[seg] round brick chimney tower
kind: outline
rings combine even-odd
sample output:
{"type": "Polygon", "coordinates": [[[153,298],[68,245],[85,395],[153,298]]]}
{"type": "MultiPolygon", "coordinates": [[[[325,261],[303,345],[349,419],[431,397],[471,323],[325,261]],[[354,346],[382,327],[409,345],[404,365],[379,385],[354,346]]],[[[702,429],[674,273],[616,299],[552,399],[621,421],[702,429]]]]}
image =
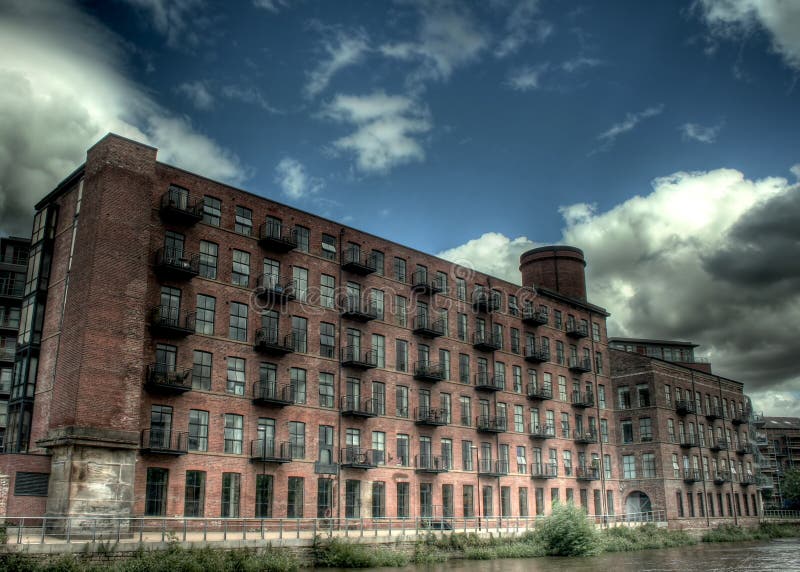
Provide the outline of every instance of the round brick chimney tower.
{"type": "Polygon", "coordinates": [[[542,287],[564,295],[586,301],[585,268],[586,264],[582,250],[575,247],[560,245],[554,245],[532,249],[522,254],[520,258],[520,270],[522,277],[522,285],[529,287],[542,287]]]}

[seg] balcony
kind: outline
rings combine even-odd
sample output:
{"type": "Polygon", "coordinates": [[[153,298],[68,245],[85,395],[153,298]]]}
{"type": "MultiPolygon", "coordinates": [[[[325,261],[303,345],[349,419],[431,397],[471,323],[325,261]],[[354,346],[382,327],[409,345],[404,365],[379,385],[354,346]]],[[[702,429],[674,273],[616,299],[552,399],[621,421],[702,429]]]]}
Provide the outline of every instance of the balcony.
{"type": "Polygon", "coordinates": [[[577,428],[573,434],[573,440],[578,444],[595,444],[598,442],[597,435],[596,431],[586,430],[577,430],[577,428]]]}
{"type": "Polygon", "coordinates": [[[191,369],[181,370],[177,370],[174,365],[162,363],[149,364],[147,370],[146,387],[150,390],[158,393],[167,394],[180,394],[191,390],[191,369]]]}
{"type": "Polygon", "coordinates": [[[361,300],[357,295],[346,295],[341,297],[340,301],[341,315],[344,318],[364,323],[371,321],[378,318],[378,311],[377,304],[367,299],[361,300]]]}
{"type": "Polygon", "coordinates": [[[678,415],[696,414],[696,405],[694,401],[688,400],[680,400],[676,402],[676,411],[678,415]]]}
{"type": "Polygon", "coordinates": [[[415,456],[414,465],[416,473],[437,474],[447,472],[449,468],[447,461],[444,457],[428,455],[422,455],[418,456],[415,456]]]}
{"type": "Polygon", "coordinates": [[[587,373],[592,371],[591,359],[587,358],[581,358],[569,357],[568,367],[570,371],[578,373],[587,373]]]}
{"type": "Polygon", "coordinates": [[[528,399],[535,401],[547,400],[552,399],[553,396],[551,387],[542,387],[537,384],[528,383],[527,388],[527,395],[528,399]]]}
{"type": "Polygon", "coordinates": [[[541,309],[525,308],[522,313],[521,319],[523,323],[529,326],[536,327],[547,324],[549,320],[549,315],[547,311],[541,309]]]}
{"type": "Polygon", "coordinates": [[[444,286],[440,278],[429,279],[428,271],[423,270],[417,270],[412,273],[411,286],[411,291],[424,294],[436,294],[444,291],[444,286]]]}
{"type": "Polygon", "coordinates": [[[256,439],[251,441],[250,454],[250,459],[252,462],[275,463],[281,464],[291,462],[292,458],[292,448],[289,442],[276,443],[274,439],[263,439],[256,439]]]}
{"type": "Polygon", "coordinates": [[[372,418],[378,416],[378,399],[370,398],[359,399],[353,396],[343,396],[341,399],[341,412],[342,416],[358,418],[372,418]]]}
{"type": "Polygon", "coordinates": [[[509,471],[509,464],[507,460],[479,459],[478,468],[478,472],[480,476],[491,477],[498,477],[508,475],[509,471]]]}
{"type": "Polygon", "coordinates": [[[713,481],[715,485],[722,485],[731,482],[731,477],[729,473],[725,472],[715,472],[713,481]]]}
{"type": "Polygon", "coordinates": [[[696,437],[693,435],[687,435],[689,436],[684,435],[679,438],[679,444],[681,448],[687,449],[699,446],[696,437]]]}
{"type": "Polygon", "coordinates": [[[156,251],[155,260],[155,271],[158,276],[163,279],[184,280],[190,279],[199,275],[199,255],[180,249],[164,247],[156,251]]]}
{"type": "Polygon", "coordinates": [[[588,392],[572,391],[572,406],[581,409],[589,408],[594,406],[594,396],[592,392],[588,392]]]}
{"type": "Polygon", "coordinates": [[[500,391],[505,389],[505,378],[501,375],[491,375],[487,372],[478,372],[475,376],[475,389],[481,391],[500,391]]]}
{"type": "Polygon", "coordinates": [[[142,431],[141,446],[141,452],[144,454],[152,454],[174,456],[185,455],[188,451],[188,432],[179,432],[161,428],[151,428],[142,431]]]}
{"type": "Polygon", "coordinates": [[[296,284],[295,280],[271,274],[262,274],[258,279],[256,293],[259,299],[266,303],[273,304],[281,304],[296,298],[296,284]]]}
{"type": "Polygon", "coordinates": [[[24,280],[16,280],[12,278],[10,279],[6,279],[0,282],[0,298],[11,300],[21,300],[24,293],[24,280]]]}
{"type": "Polygon", "coordinates": [[[727,441],[723,440],[718,440],[710,444],[710,450],[714,452],[727,451],[728,449],[728,445],[727,441]]]}
{"type": "Polygon", "coordinates": [[[442,336],[445,332],[445,324],[444,319],[439,319],[433,320],[426,314],[417,314],[412,321],[412,330],[414,334],[425,338],[432,339],[442,336]]]}
{"type": "Polygon", "coordinates": [[[502,433],[507,431],[507,417],[496,417],[483,415],[476,418],[476,427],[478,432],[489,433],[502,433]]]}
{"type": "Polygon", "coordinates": [[[257,405],[282,407],[294,403],[294,392],[291,384],[278,385],[277,381],[270,381],[268,382],[256,382],[253,386],[253,403],[257,405]]]}
{"type": "Polygon", "coordinates": [[[361,350],[359,347],[349,346],[341,350],[341,366],[364,370],[377,367],[377,356],[372,350],[361,350]]]}
{"type": "Polygon", "coordinates": [[[713,421],[719,419],[723,419],[724,415],[721,406],[710,406],[707,411],[705,415],[706,419],[713,421]]]}
{"type": "Polygon", "coordinates": [[[489,352],[493,352],[502,348],[502,341],[493,334],[485,332],[477,332],[473,334],[473,347],[480,351],[489,352]]]}
{"type": "Polygon", "coordinates": [[[701,473],[699,469],[684,469],[684,474],[683,478],[684,482],[690,484],[700,482],[702,481],[701,473]]]}
{"type": "Polygon", "coordinates": [[[599,468],[595,466],[582,466],[580,465],[575,468],[576,477],[578,481],[592,481],[599,480],[599,468]]]}
{"type": "Polygon", "coordinates": [[[181,315],[179,307],[173,307],[161,305],[151,309],[150,316],[150,325],[151,333],[156,336],[172,338],[183,338],[195,332],[195,313],[187,313],[181,315]]]}
{"type": "Polygon", "coordinates": [[[589,334],[588,329],[588,325],[584,323],[568,321],[565,331],[567,336],[576,339],[580,339],[588,337],[589,334]]]}
{"type": "Polygon", "coordinates": [[[531,439],[536,440],[544,440],[548,439],[555,438],[555,430],[554,426],[550,425],[539,425],[531,427],[530,431],[530,435],[531,439]]]}
{"type": "Polygon", "coordinates": [[[477,312],[493,312],[500,309],[500,298],[498,294],[494,292],[489,292],[480,290],[474,292],[472,296],[472,301],[473,309],[477,312]]]}
{"type": "Polygon", "coordinates": [[[546,348],[537,348],[534,346],[527,345],[525,351],[524,358],[526,362],[533,363],[542,363],[550,361],[550,351],[546,348]]]}
{"type": "Polygon", "coordinates": [[[531,479],[548,479],[557,478],[558,474],[558,468],[556,463],[538,464],[540,463],[531,463],[531,479]]]}
{"type": "Polygon", "coordinates": [[[759,428],[763,428],[765,425],[765,420],[763,414],[751,414],[751,422],[754,427],[759,428]]]}
{"type": "Polygon", "coordinates": [[[203,214],[203,208],[202,204],[195,201],[191,201],[188,192],[184,189],[176,187],[171,187],[161,198],[159,213],[162,219],[166,222],[186,226],[190,226],[202,220],[203,214]]]}
{"type": "Polygon", "coordinates": [[[0,348],[0,362],[14,362],[16,355],[16,346],[14,347],[6,347],[0,348]]]}
{"type": "Polygon", "coordinates": [[[740,480],[740,484],[745,487],[755,485],[756,481],[756,480],[755,476],[751,474],[752,475],[743,475],[740,480]]]}
{"type": "Polygon", "coordinates": [[[358,447],[346,447],[341,449],[340,454],[340,465],[342,468],[361,469],[371,469],[377,467],[379,461],[383,462],[383,452],[371,449],[362,449],[358,447]]]}
{"type": "Polygon", "coordinates": [[[0,329],[7,330],[11,330],[15,332],[19,329],[20,324],[19,319],[10,319],[7,315],[4,319],[0,319],[0,329]]]}
{"type": "Polygon", "coordinates": [[[359,248],[349,247],[343,253],[341,265],[342,269],[360,275],[368,275],[373,273],[378,269],[374,255],[366,253],[362,254],[359,248]]]}
{"type": "Polygon", "coordinates": [[[260,328],[256,330],[254,350],[266,355],[279,356],[285,355],[294,352],[294,334],[288,334],[281,338],[277,328],[260,328]]]}
{"type": "Polygon", "coordinates": [[[296,233],[293,229],[284,229],[283,224],[279,222],[271,220],[266,222],[259,227],[258,242],[261,247],[268,251],[276,253],[286,253],[297,248],[298,244],[296,233]]]}
{"type": "Polygon", "coordinates": [[[751,454],[752,450],[748,442],[743,444],[740,443],[740,444],[735,451],[737,455],[742,455],[751,454]]]}
{"type": "Polygon", "coordinates": [[[736,415],[731,421],[733,425],[741,425],[749,423],[749,414],[742,412],[736,415]]]}
{"type": "Polygon", "coordinates": [[[425,362],[416,362],[414,365],[413,376],[415,380],[430,382],[444,381],[445,377],[444,365],[425,362]]]}
{"type": "Polygon", "coordinates": [[[445,426],[448,424],[446,415],[444,410],[440,408],[421,407],[414,410],[415,424],[423,426],[445,426]]]}

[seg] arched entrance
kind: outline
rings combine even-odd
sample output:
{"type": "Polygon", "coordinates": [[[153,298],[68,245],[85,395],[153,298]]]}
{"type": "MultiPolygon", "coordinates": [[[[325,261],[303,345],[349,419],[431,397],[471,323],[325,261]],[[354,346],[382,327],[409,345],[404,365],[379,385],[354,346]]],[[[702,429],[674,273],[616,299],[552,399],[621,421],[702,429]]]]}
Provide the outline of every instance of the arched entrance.
{"type": "Polygon", "coordinates": [[[650,499],[646,494],[640,491],[632,491],[627,497],[625,505],[625,510],[629,520],[642,520],[650,518],[651,515],[641,513],[649,513],[652,511],[652,507],[650,499]]]}

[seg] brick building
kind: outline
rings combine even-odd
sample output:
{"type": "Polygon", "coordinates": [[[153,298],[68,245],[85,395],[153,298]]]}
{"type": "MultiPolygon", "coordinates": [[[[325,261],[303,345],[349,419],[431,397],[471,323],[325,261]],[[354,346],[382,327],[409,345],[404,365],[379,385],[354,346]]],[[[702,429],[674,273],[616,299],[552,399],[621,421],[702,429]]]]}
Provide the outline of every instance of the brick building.
{"type": "MultiPolygon", "coordinates": [[[[683,472],[673,481],[670,451],[683,451],[657,426],[676,405],[663,402],[662,368],[691,386],[686,369],[623,353],[620,374],[650,385],[651,401],[659,413],[652,426],[657,468],[653,483],[622,478],[628,450],[644,451],[645,443],[619,443],[628,427],[617,420],[634,412],[614,408],[624,380],[611,378],[605,310],[586,301],[583,252],[568,246],[540,247],[521,255],[521,287],[156,161],[155,149],[111,134],[89,149],[86,162],[36,206],[29,275],[13,385],[25,399],[9,411],[10,455],[0,456],[0,473],[47,461],[50,474],[46,500],[47,514],[285,517],[525,516],[549,513],[553,502],[573,500],[595,515],[673,506],[675,498],[651,485],[660,479],[688,491],[683,472]]],[[[744,404],[740,383],[715,380],[725,396],[738,395],[737,416],[744,404]]]]}
{"type": "Polygon", "coordinates": [[[784,508],[785,502],[781,489],[781,478],[787,470],[800,468],[800,418],[794,417],[764,417],[759,424],[757,443],[759,451],[763,457],[762,472],[766,478],[765,483],[768,493],[765,494],[765,504],[776,509],[784,508]]]}

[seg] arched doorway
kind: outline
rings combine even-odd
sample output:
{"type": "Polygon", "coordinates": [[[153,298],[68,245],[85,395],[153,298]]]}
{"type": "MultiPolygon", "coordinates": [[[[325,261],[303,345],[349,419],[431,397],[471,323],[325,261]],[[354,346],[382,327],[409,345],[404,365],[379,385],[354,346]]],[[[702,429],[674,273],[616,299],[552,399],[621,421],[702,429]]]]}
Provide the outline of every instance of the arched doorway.
{"type": "Polygon", "coordinates": [[[640,491],[632,491],[627,497],[625,506],[625,510],[629,520],[642,520],[649,519],[651,515],[641,513],[649,513],[652,511],[652,507],[650,499],[646,494],[640,491]]]}

